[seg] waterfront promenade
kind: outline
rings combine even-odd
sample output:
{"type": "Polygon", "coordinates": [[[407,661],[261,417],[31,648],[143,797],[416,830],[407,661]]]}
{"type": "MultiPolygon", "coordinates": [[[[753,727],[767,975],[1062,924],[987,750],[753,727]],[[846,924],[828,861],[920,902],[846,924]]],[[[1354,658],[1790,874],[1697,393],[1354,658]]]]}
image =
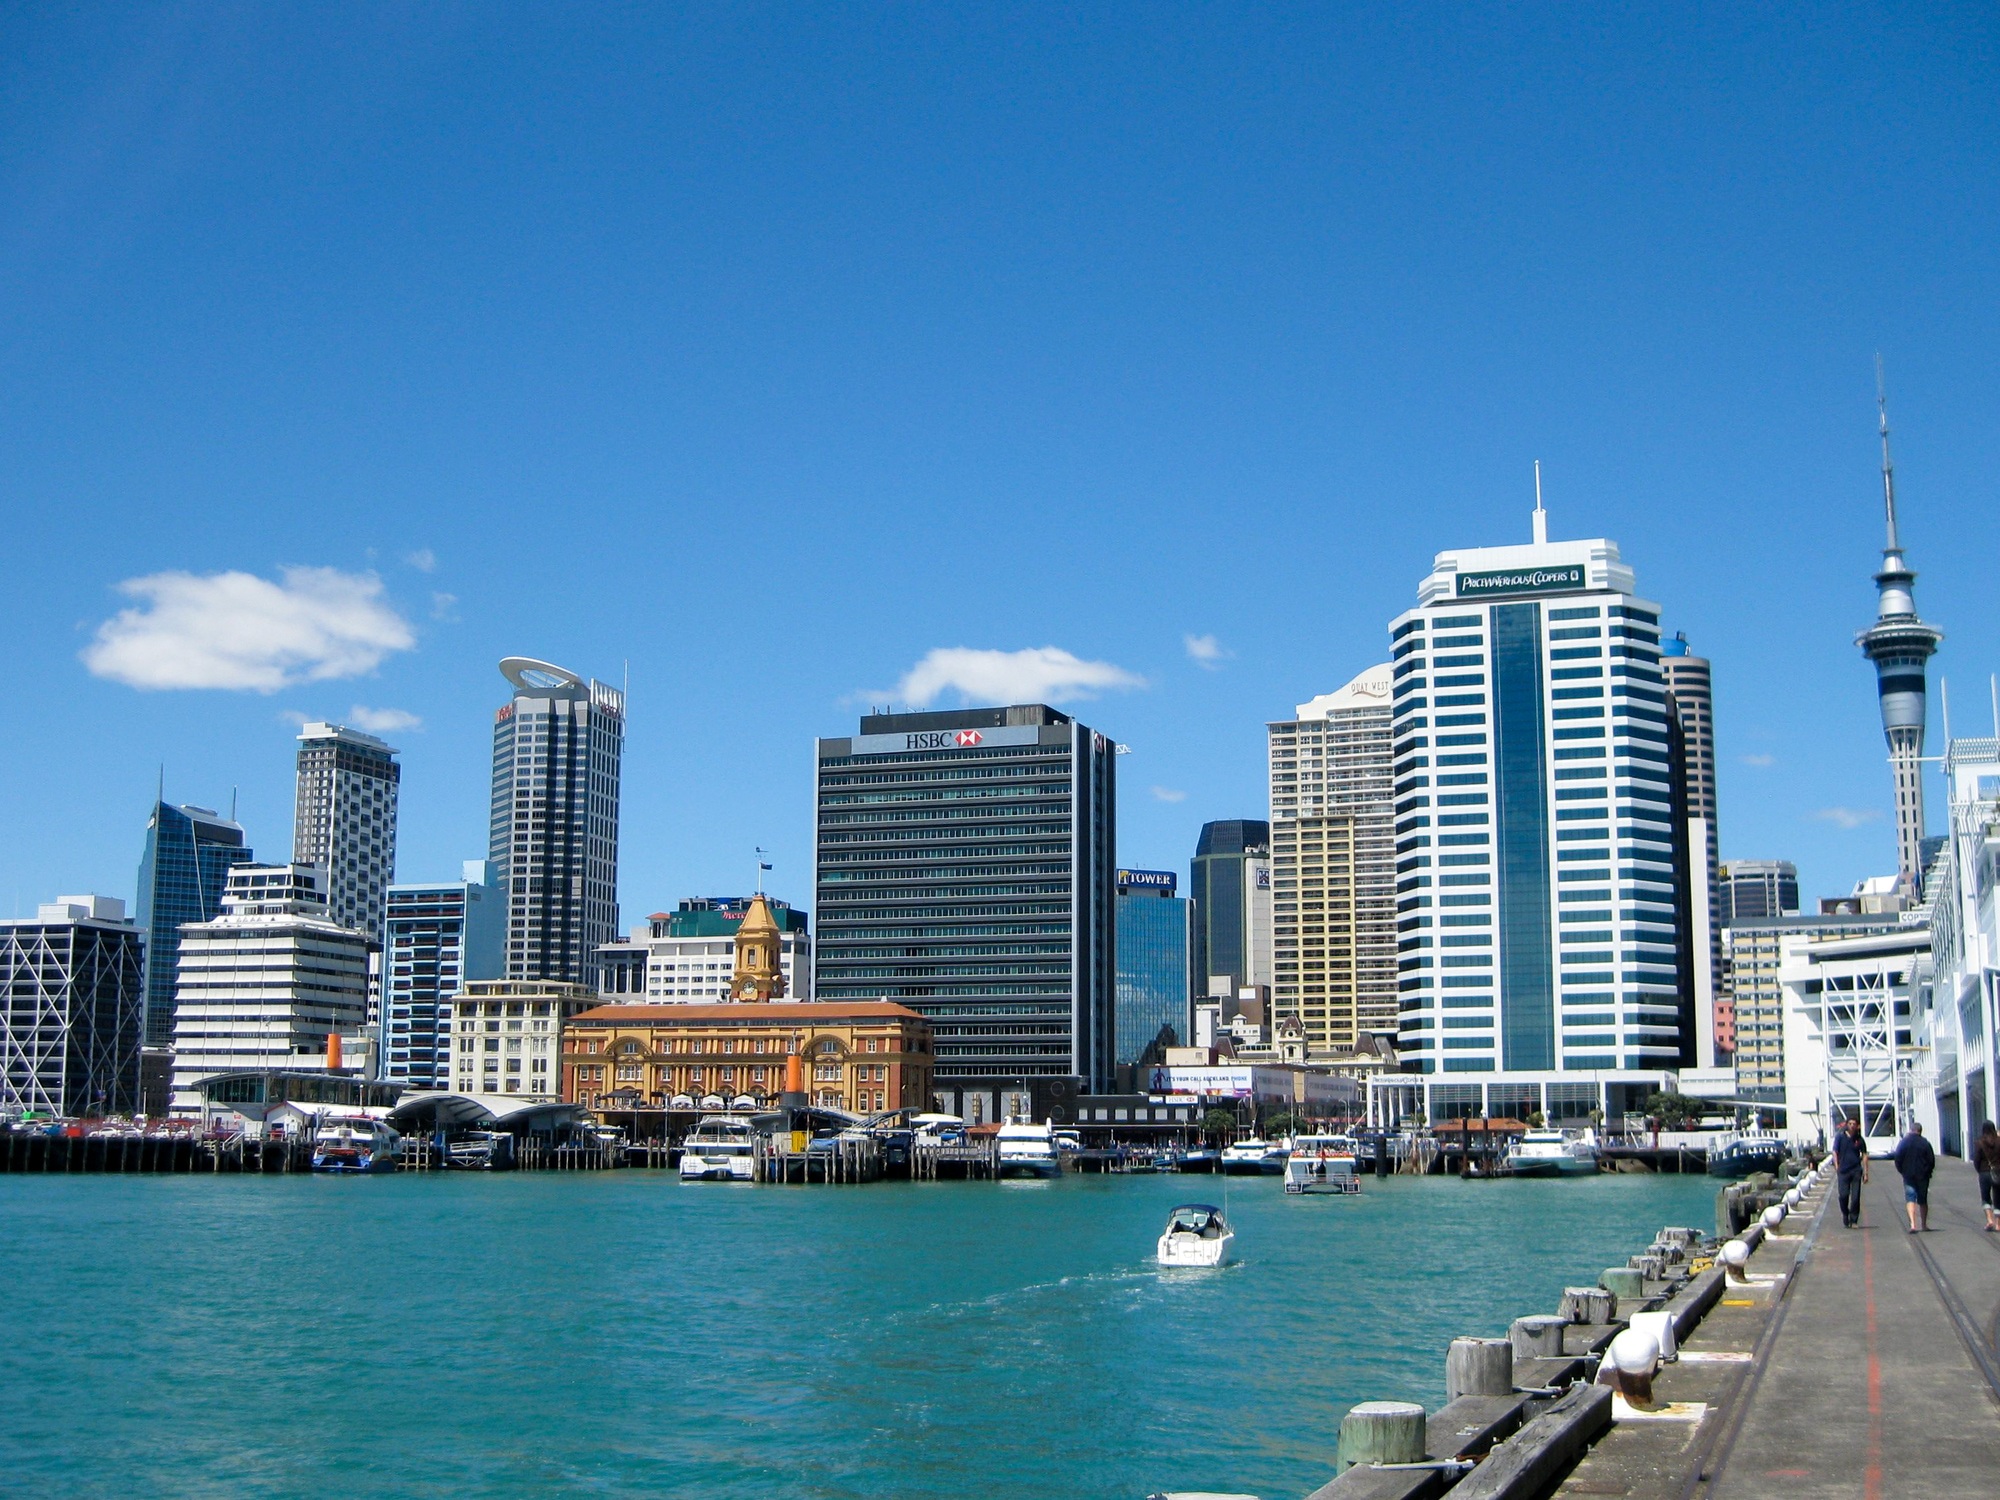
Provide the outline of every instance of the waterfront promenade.
{"type": "Polygon", "coordinates": [[[1888,1162],[1874,1162],[1860,1229],[1844,1229],[1835,1205],[1823,1212],[1765,1358],[1752,1374],[1735,1431],[1724,1437],[1699,1495],[1724,1500],[1793,1495],[1821,1500],[1924,1500],[1991,1493],[2000,1469],[2000,1358],[1994,1346],[2000,1319],[2000,1234],[1983,1234],[1974,1174],[1962,1161],[1941,1158],[1932,1191],[1931,1234],[1908,1234],[1900,1178],[1888,1162]]]}

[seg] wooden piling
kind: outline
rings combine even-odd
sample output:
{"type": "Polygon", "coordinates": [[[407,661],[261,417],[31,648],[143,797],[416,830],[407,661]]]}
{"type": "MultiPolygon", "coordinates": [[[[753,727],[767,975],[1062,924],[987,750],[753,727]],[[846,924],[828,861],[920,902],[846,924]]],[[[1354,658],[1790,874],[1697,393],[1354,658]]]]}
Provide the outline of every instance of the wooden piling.
{"type": "Polygon", "coordinates": [[[1506,1396],[1513,1392],[1512,1375],[1514,1352],[1511,1340],[1474,1337],[1453,1339],[1447,1350],[1446,1365],[1446,1401],[1454,1401],[1463,1396],[1506,1396]]]}
{"type": "Polygon", "coordinates": [[[1426,1411],[1420,1404],[1394,1401],[1369,1401],[1353,1406],[1342,1420],[1338,1442],[1337,1469],[1343,1471],[1360,1463],[1416,1463],[1425,1457],[1426,1411]]]}

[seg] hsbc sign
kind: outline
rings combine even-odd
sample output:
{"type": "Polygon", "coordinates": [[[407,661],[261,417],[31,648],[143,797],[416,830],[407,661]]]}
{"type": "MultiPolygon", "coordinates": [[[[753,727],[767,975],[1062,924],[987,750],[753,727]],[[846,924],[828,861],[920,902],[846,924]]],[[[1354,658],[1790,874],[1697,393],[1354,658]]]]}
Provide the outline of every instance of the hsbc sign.
{"type": "Polygon", "coordinates": [[[851,754],[901,753],[945,750],[954,751],[1037,744],[1039,740],[1039,727],[1030,725],[989,728],[946,729],[853,737],[849,742],[851,754]]]}

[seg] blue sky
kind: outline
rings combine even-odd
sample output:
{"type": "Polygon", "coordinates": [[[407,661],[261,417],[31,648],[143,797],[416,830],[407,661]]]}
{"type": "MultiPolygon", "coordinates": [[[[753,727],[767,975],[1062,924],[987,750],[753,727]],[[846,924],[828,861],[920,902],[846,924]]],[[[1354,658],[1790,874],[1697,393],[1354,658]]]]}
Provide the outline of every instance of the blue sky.
{"type": "Polygon", "coordinates": [[[0,904],[89,889],[129,896],[157,770],[172,799],[239,808],[260,853],[289,848],[292,714],[386,722],[405,759],[400,874],[434,878],[481,854],[498,657],[541,655],[632,688],[620,885],[628,921],[690,894],[743,888],[758,844],[775,852],[774,890],[806,898],[812,736],[849,732],[859,705],[971,680],[951,652],[1067,652],[1078,715],[1121,741],[1121,853],[1128,864],[1183,868],[1202,820],[1263,814],[1263,723],[1375,661],[1437,549],[1527,539],[1532,460],[1543,461],[1553,535],[1617,538],[1646,592],[1716,665],[1724,857],[1795,857],[1814,896],[1893,867],[1888,776],[1867,665],[1855,649],[1881,544],[1871,361],[1886,357],[1904,518],[1923,611],[1948,632],[1932,674],[1950,679],[1956,728],[1985,732],[2000,643],[1990,584],[2000,529],[1996,15],[1989,7],[1135,7],[479,6],[11,8],[0,22],[0,618],[13,666],[13,732],[0,737],[0,904]]]}

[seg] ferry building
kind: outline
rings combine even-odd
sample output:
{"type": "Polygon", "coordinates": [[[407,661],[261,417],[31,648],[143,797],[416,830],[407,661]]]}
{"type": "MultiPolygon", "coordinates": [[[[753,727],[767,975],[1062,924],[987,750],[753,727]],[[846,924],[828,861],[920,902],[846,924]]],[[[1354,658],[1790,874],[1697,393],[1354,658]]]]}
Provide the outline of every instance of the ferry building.
{"type": "Polygon", "coordinates": [[[1419,1112],[1432,1121],[1483,1114],[1582,1124],[1598,1109],[1614,1121],[1697,1061],[1692,1044],[1707,1019],[1696,1015],[1685,921],[1688,839],[1685,757],[1660,666],[1660,606],[1639,596],[1633,572],[1609,539],[1548,542],[1539,508],[1533,544],[1441,552],[1411,609],[1391,622],[1399,1047],[1405,1070],[1371,1084],[1371,1116],[1385,1124],[1419,1112]]]}

